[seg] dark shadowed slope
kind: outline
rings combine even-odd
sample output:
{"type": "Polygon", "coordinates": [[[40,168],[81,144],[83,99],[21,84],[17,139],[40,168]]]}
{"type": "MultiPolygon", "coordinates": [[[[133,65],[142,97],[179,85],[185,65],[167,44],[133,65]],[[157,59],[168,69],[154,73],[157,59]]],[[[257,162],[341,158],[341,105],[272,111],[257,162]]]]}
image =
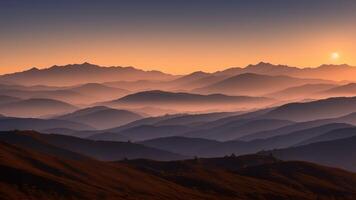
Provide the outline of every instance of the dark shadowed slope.
{"type": "Polygon", "coordinates": [[[312,198],[321,199],[329,198],[346,199],[355,197],[353,185],[353,176],[342,179],[350,173],[341,170],[323,167],[314,164],[302,162],[278,162],[272,158],[255,156],[244,156],[242,157],[233,157],[206,159],[200,159],[184,161],[170,162],[139,161],[128,161],[129,165],[133,165],[140,169],[187,187],[195,188],[208,194],[214,193],[219,195],[218,199],[222,199],[226,196],[236,199],[306,199],[312,198]],[[280,193],[277,188],[283,189],[285,193],[280,193]],[[286,194],[290,192],[294,193],[292,195],[286,194]],[[261,173],[258,173],[260,168],[262,168],[261,173]],[[336,177],[342,176],[341,179],[336,177]],[[308,193],[305,197],[304,193],[308,193]],[[262,184],[264,189],[261,188],[262,184]]]}
{"type": "Polygon", "coordinates": [[[220,93],[232,95],[243,95],[256,96],[278,91],[284,89],[291,87],[299,86],[305,84],[330,83],[330,81],[309,79],[302,79],[285,76],[271,76],[249,73],[234,76],[213,84],[209,85],[205,87],[194,90],[194,92],[202,93],[207,94],[216,93],[220,93]]]}
{"type": "Polygon", "coordinates": [[[237,115],[241,113],[239,112],[218,112],[216,113],[196,114],[192,114],[180,116],[175,117],[159,121],[160,122],[155,123],[155,125],[180,125],[197,126],[201,124],[210,123],[208,122],[214,121],[219,119],[237,115]]]}
{"type": "Polygon", "coordinates": [[[0,117],[0,130],[35,130],[39,131],[43,130],[59,128],[66,128],[74,130],[93,130],[94,128],[88,125],[83,124],[64,120],[48,119],[25,118],[24,118],[23,118],[2,117],[1,119],[0,117]]]}
{"type": "Polygon", "coordinates": [[[65,113],[73,111],[77,108],[76,107],[67,103],[61,101],[50,99],[28,99],[26,100],[22,100],[10,103],[0,105],[0,113],[1,113],[8,116],[17,117],[39,117],[48,115],[52,115],[61,113],[65,113]]]}
{"type": "Polygon", "coordinates": [[[91,107],[75,111],[75,112],[56,117],[56,119],[60,119],[64,120],[73,121],[90,125],[98,129],[107,129],[120,126],[143,118],[140,115],[129,111],[123,110],[119,110],[106,107],[102,106],[97,106],[95,107],[91,107]]]}
{"type": "Polygon", "coordinates": [[[5,95],[0,95],[0,105],[3,104],[5,104],[15,102],[21,100],[21,98],[14,97],[5,95]]]}
{"type": "Polygon", "coordinates": [[[148,140],[140,142],[140,144],[151,147],[177,153],[185,155],[196,156],[202,156],[197,153],[199,153],[201,149],[205,149],[211,147],[212,147],[220,143],[220,142],[213,140],[204,139],[200,138],[190,138],[174,136],[173,137],[169,137],[159,138],[148,140]]]}
{"type": "Polygon", "coordinates": [[[133,140],[141,140],[144,138],[146,139],[156,137],[165,137],[182,134],[186,132],[194,129],[194,127],[202,125],[218,119],[237,114],[239,112],[230,112],[228,113],[218,113],[196,114],[186,114],[168,115],[156,117],[150,117],[138,120],[119,127],[114,128],[102,131],[94,135],[90,136],[90,139],[114,141],[126,141],[130,139],[133,140]],[[146,126],[147,130],[144,129],[146,126]]]}
{"type": "Polygon", "coordinates": [[[206,124],[219,119],[237,115],[240,113],[238,112],[219,112],[217,113],[195,114],[180,114],[166,115],[154,117],[149,117],[129,123],[123,126],[117,127],[109,130],[107,131],[114,132],[118,132],[122,130],[126,129],[143,125],[178,125],[193,126],[197,126],[201,124],[206,124]]]}
{"type": "Polygon", "coordinates": [[[161,126],[147,125],[144,125],[135,127],[123,130],[117,133],[120,135],[122,135],[134,141],[141,141],[155,138],[166,137],[181,135],[187,132],[192,130],[192,128],[186,126],[178,125],[165,125],[161,126]]]}
{"type": "Polygon", "coordinates": [[[75,160],[87,160],[91,158],[85,156],[66,149],[56,146],[53,145],[43,140],[39,137],[37,137],[36,133],[31,131],[6,131],[4,132],[0,132],[0,142],[7,142],[5,143],[11,144],[27,149],[38,152],[42,154],[55,156],[68,159],[75,160]]]}
{"type": "Polygon", "coordinates": [[[153,125],[160,122],[168,119],[175,118],[181,116],[186,116],[186,114],[174,114],[172,115],[166,115],[154,117],[149,117],[145,118],[129,123],[125,125],[110,129],[108,129],[108,132],[118,132],[126,129],[135,127],[143,125],[153,125]]]}
{"type": "Polygon", "coordinates": [[[279,135],[263,139],[250,140],[248,143],[249,144],[256,147],[256,150],[265,150],[279,148],[284,148],[299,144],[300,143],[304,141],[327,133],[331,131],[337,131],[346,128],[354,127],[352,125],[341,123],[330,123],[332,124],[328,124],[316,127],[292,132],[287,134],[279,135]]]}
{"type": "Polygon", "coordinates": [[[356,136],[356,128],[352,127],[353,128],[345,128],[333,130],[328,132],[314,137],[303,141],[297,144],[300,145],[304,145],[319,142],[335,140],[340,139],[356,136]]]}
{"type": "Polygon", "coordinates": [[[182,134],[186,137],[201,138],[212,139],[221,141],[232,140],[238,138],[264,130],[272,130],[289,125],[294,123],[291,121],[286,120],[264,119],[251,120],[249,119],[241,119],[239,120],[231,121],[215,127],[211,128],[204,128],[197,130],[195,130],[182,134]]]}
{"type": "Polygon", "coordinates": [[[266,118],[284,119],[296,121],[309,121],[318,119],[333,118],[352,113],[356,111],[356,97],[339,97],[335,98],[332,98],[303,103],[292,103],[281,106],[271,111],[263,116],[266,118]]]}
{"type": "MultiPolygon", "coordinates": [[[[188,199],[193,196],[196,199],[207,199],[206,195],[188,188],[183,187],[160,178],[144,173],[122,164],[114,164],[90,160],[85,160],[77,161],[58,158],[23,149],[9,144],[0,143],[0,188],[1,198],[8,200],[29,199],[44,200],[67,199],[79,200],[80,199],[107,199],[114,200],[118,199],[123,200],[146,199],[158,200],[163,199],[188,199]],[[157,187],[150,187],[153,185],[157,187]]],[[[214,199],[210,196],[208,199],[214,199]]]]}
{"type": "Polygon", "coordinates": [[[353,155],[356,151],[356,137],[350,137],[348,138],[340,139],[336,140],[314,143],[303,146],[294,147],[283,149],[264,152],[262,154],[271,154],[276,157],[281,159],[288,160],[301,160],[313,162],[331,166],[344,168],[345,169],[356,171],[356,157],[353,155]]]}
{"type": "Polygon", "coordinates": [[[141,145],[128,142],[116,142],[94,141],[90,140],[82,139],[75,137],[61,135],[49,134],[42,134],[35,132],[10,132],[1,134],[1,139],[7,141],[7,138],[17,135],[17,140],[12,140],[11,144],[22,144],[20,142],[26,139],[26,143],[32,144],[31,140],[41,141],[46,144],[54,146],[63,149],[101,160],[120,160],[125,158],[132,159],[139,158],[143,158],[159,160],[169,160],[182,159],[187,157],[165,151],[152,148],[141,145]]]}
{"type": "Polygon", "coordinates": [[[63,66],[54,66],[45,69],[41,69],[33,68],[29,70],[0,76],[0,81],[6,81],[13,82],[18,84],[27,85],[49,85],[68,86],[78,84],[82,84],[90,82],[96,83],[120,80],[124,80],[128,81],[133,80],[162,80],[173,79],[174,76],[157,71],[145,71],[133,68],[134,67],[103,67],[87,63],[81,64],[74,64],[63,66]]]}
{"type": "Polygon", "coordinates": [[[161,162],[145,160],[139,160],[114,163],[109,163],[92,160],[85,160],[77,161],[58,158],[41,154],[4,143],[0,143],[0,192],[3,198],[9,200],[15,200],[28,198],[41,200],[62,199],[118,199],[133,200],[141,199],[164,200],[184,200],[188,199],[197,200],[210,200],[221,199],[225,200],[240,199],[244,200],[253,199],[259,200],[282,199],[302,199],[311,200],[316,198],[321,200],[352,199],[356,196],[356,190],[353,186],[356,182],[355,174],[340,170],[302,162],[279,162],[269,157],[253,156],[205,159],[171,162],[161,162]]]}
{"type": "Polygon", "coordinates": [[[294,145],[299,145],[299,143],[319,135],[335,130],[342,130],[346,127],[351,127],[347,124],[338,124],[328,124],[323,126],[294,132],[280,136],[276,136],[265,139],[252,140],[247,142],[241,141],[232,141],[220,142],[215,140],[211,140],[199,138],[175,137],[158,138],[141,142],[140,143],[151,147],[186,155],[195,156],[212,157],[223,156],[232,154],[238,155],[255,153],[263,150],[267,150],[290,147],[294,145]]]}
{"type": "Polygon", "coordinates": [[[356,125],[356,113],[352,113],[341,117],[325,119],[316,120],[305,122],[301,122],[290,125],[273,130],[263,131],[252,134],[239,138],[239,140],[249,141],[250,140],[257,139],[261,139],[275,136],[280,135],[288,134],[296,131],[300,131],[306,129],[308,129],[324,125],[332,123],[344,123],[354,125],[356,125]]]}

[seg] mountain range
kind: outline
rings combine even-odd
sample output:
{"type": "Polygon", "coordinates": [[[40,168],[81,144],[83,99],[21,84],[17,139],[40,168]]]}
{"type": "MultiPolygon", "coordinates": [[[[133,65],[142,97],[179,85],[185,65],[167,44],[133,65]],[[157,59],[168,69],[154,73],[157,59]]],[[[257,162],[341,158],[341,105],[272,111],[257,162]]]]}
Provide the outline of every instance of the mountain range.
{"type": "Polygon", "coordinates": [[[141,70],[131,67],[104,67],[92,64],[86,62],[82,64],[71,64],[64,66],[54,66],[44,69],[32,68],[26,71],[3,75],[0,77],[0,81],[4,81],[24,85],[38,85],[61,86],[68,86],[78,84],[91,83],[96,83],[112,81],[117,80],[126,80],[128,81],[145,79],[150,80],[162,80],[173,79],[174,76],[157,71],[145,71],[141,70]]]}
{"type": "Polygon", "coordinates": [[[356,67],[345,65],[323,65],[318,67],[300,68],[261,62],[244,68],[235,67],[215,72],[196,71],[185,75],[174,75],[156,71],[146,71],[130,67],[105,67],[87,63],[28,70],[0,76],[0,199],[178,199],[259,199],[263,200],[278,199],[356,199],[355,157],[356,117],[356,67]]]}

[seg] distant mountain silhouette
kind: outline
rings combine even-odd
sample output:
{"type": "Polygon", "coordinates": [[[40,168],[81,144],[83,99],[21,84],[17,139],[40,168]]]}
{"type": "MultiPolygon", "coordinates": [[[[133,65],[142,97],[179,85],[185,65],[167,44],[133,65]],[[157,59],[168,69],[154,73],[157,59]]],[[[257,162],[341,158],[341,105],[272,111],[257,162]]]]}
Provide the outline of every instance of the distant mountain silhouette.
{"type": "MultiPolygon", "coordinates": [[[[131,159],[139,158],[143,158],[159,160],[166,160],[183,159],[187,157],[165,151],[156,149],[133,143],[129,142],[115,142],[95,141],[83,139],[75,137],[61,135],[49,134],[42,134],[35,132],[28,132],[24,131],[22,132],[12,132],[4,133],[0,134],[0,140],[13,144],[36,150],[39,148],[36,144],[37,142],[41,142],[42,144],[49,145],[87,156],[95,159],[108,161],[119,160],[126,158],[131,159]]],[[[43,153],[51,153],[49,152],[43,151],[39,150],[43,153]]]]}
{"type": "Polygon", "coordinates": [[[142,116],[132,112],[125,110],[118,110],[102,106],[98,106],[94,107],[91,107],[75,111],[75,112],[56,117],[56,119],[60,119],[82,123],[90,125],[98,129],[107,129],[120,126],[142,118],[142,116]]]}
{"type": "Polygon", "coordinates": [[[243,119],[228,122],[216,127],[205,129],[203,128],[198,130],[194,130],[190,132],[184,133],[183,136],[188,137],[199,138],[203,138],[216,140],[223,141],[232,140],[238,138],[264,130],[272,130],[289,125],[294,123],[291,121],[285,120],[263,119],[253,120],[243,119]]]}
{"type": "Polygon", "coordinates": [[[200,88],[193,90],[195,92],[207,94],[216,93],[220,93],[232,95],[240,95],[257,96],[278,91],[286,88],[298,86],[306,84],[323,84],[330,83],[330,81],[313,79],[305,79],[297,78],[286,76],[273,76],[265,75],[250,73],[245,73],[234,76],[213,84],[200,88]]]}
{"type": "Polygon", "coordinates": [[[139,120],[133,122],[122,126],[111,129],[109,130],[112,131],[118,131],[129,128],[142,125],[155,125],[159,126],[164,125],[179,125],[194,126],[198,126],[201,124],[205,124],[209,122],[215,121],[219,119],[224,118],[231,116],[237,115],[241,112],[212,112],[214,113],[192,114],[179,114],[165,115],[154,117],[149,117],[139,120]]]}
{"type": "Polygon", "coordinates": [[[328,132],[311,138],[307,140],[305,140],[297,144],[298,145],[305,145],[318,142],[329,141],[346,138],[356,136],[356,128],[354,127],[344,128],[333,130],[328,132]]]}
{"type": "Polygon", "coordinates": [[[280,106],[266,114],[263,116],[266,118],[284,119],[296,121],[308,121],[317,119],[330,118],[340,117],[340,116],[356,112],[356,97],[338,97],[336,98],[332,98],[303,103],[292,103],[280,106]]]}
{"type": "MultiPolygon", "coordinates": [[[[55,134],[72,136],[82,138],[87,138],[97,133],[97,130],[89,129],[88,128],[83,130],[84,129],[78,130],[77,130],[69,128],[63,127],[59,127],[61,128],[55,128],[41,129],[37,129],[42,133],[55,134]]],[[[128,141],[128,139],[126,139],[122,141],[128,141]]],[[[22,129],[25,130],[30,130],[28,129],[22,129]]]]}
{"type": "Polygon", "coordinates": [[[271,137],[279,135],[283,135],[298,131],[302,131],[306,129],[310,129],[329,124],[336,123],[344,123],[354,125],[356,125],[356,113],[352,113],[347,115],[335,118],[331,118],[315,120],[311,121],[304,122],[300,122],[290,125],[273,130],[262,131],[238,138],[240,140],[247,141],[257,139],[262,139],[271,137]]]}
{"type": "Polygon", "coordinates": [[[80,93],[86,96],[93,97],[96,102],[114,99],[124,96],[130,93],[128,90],[117,88],[107,86],[102,84],[96,83],[89,83],[78,86],[72,87],[69,88],[69,89],[76,92],[80,93]]]}
{"type": "Polygon", "coordinates": [[[184,114],[168,115],[156,117],[150,117],[142,119],[129,123],[125,125],[110,129],[102,131],[90,137],[91,139],[104,140],[121,141],[130,139],[133,140],[143,140],[153,137],[166,137],[179,134],[183,134],[187,131],[191,130],[196,126],[231,115],[238,114],[236,113],[208,113],[206,114],[184,114]],[[147,127],[147,130],[143,129],[147,127]],[[170,128],[173,129],[166,130],[170,128]]]}
{"type": "Polygon", "coordinates": [[[155,125],[155,124],[165,120],[172,119],[182,116],[187,116],[187,114],[174,114],[170,115],[166,115],[154,117],[149,117],[134,121],[125,125],[117,127],[110,129],[106,130],[109,132],[118,132],[127,129],[144,125],[155,125]]]}
{"type": "Polygon", "coordinates": [[[134,141],[139,141],[151,139],[156,138],[173,136],[180,135],[192,130],[192,129],[186,126],[176,125],[159,126],[147,125],[140,125],[142,126],[138,126],[126,129],[119,132],[117,134],[122,135],[134,141]]]}
{"type": "Polygon", "coordinates": [[[355,147],[356,140],[356,136],[342,139],[314,143],[302,146],[292,147],[284,149],[262,152],[264,154],[272,155],[278,158],[285,160],[302,160],[321,164],[336,167],[338,167],[354,171],[356,171],[356,159],[354,155],[353,155],[356,150],[356,145],[355,147]]]}
{"type": "Polygon", "coordinates": [[[35,130],[40,131],[49,129],[62,128],[66,128],[74,130],[93,130],[93,127],[83,124],[77,122],[73,122],[64,120],[48,119],[24,118],[3,117],[1,117],[3,118],[0,118],[0,130],[4,131],[5,130],[35,130]]]}
{"type": "Polygon", "coordinates": [[[270,97],[271,97],[283,100],[301,100],[311,98],[318,98],[324,95],[318,94],[320,95],[316,94],[322,91],[327,90],[336,86],[337,85],[331,84],[307,84],[301,86],[291,87],[280,91],[265,95],[265,96],[270,97]]]}
{"type": "Polygon", "coordinates": [[[200,138],[189,138],[178,136],[173,136],[171,137],[167,137],[157,138],[140,142],[140,144],[151,147],[164,150],[181,154],[185,155],[196,156],[201,156],[199,152],[203,149],[209,148],[219,144],[220,142],[213,140],[206,139],[200,138]]]}
{"type": "Polygon", "coordinates": [[[252,73],[268,75],[276,76],[279,75],[283,75],[302,78],[321,79],[337,81],[350,80],[350,81],[355,80],[356,74],[356,67],[344,64],[340,65],[322,65],[317,67],[303,68],[293,67],[285,65],[276,65],[269,63],[263,62],[253,65],[249,65],[243,68],[237,67],[233,68],[229,68],[225,70],[216,72],[213,74],[218,75],[236,75],[246,73],[252,73]]]}
{"type": "Polygon", "coordinates": [[[187,75],[183,76],[171,81],[164,83],[164,85],[167,85],[166,89],[173,90],[179,90],[188,91],[193,89],[202,87],[222,80],[228,77],[229,76],[220,76],[212,75],[209,73],[198,71],[187,75]]]}
{"type": "MultiPolygon", "coordinates": [[[[314,128],[297,131],[287,134],[271,137],[264,139],[259,139],[248,141],[229,141],[221,142],[213,140],[199,138],[175,137],[167,137],[148,140],[139,143],[155,148],[186,155],[204,157],[218,157],[232,154],[239,155],[256,153],[263,150],[271,150],[279,148],[285,148],[300,145],[303,141],[307,141],[312,138],[324,135],[335,131],[335,139],[346,137],[353,134],[346,133],[347,128],[352,127],[351,125],[338,123],[333,123],[314,128]],[[340,130],[340,133],[336,132],[340,130]]],[[[333,139],[329,137],[331,141],[333,139]]]]}
{"type": "Polygon", "coordinates": [[[67,103],[61,101],[50,99],[25,99],[27,100],[22,100],[10,103],[0,105],[0,113],[1,113],[7,116],[18,117],[37,117],[62,113],[70,112],[78,108],[76,108],[76,107],[67,103]]]}
{"type": "Polygon", "coordinates": [[[5,94],[10,96],[24,99],[37,98],[53,99],[61,101],[69,102],[75,104],[86,102],[86,104],[89,99],[89,97],[73,91],[64,89],[56,90],[25,90],[13,89],[10,89],[6,90],[0,90],[0,94],[5,94]]]}
{"type": "Polygon", "coordinates": [[[0,142],[0,149],[0,185],[0,194],[8,200],[15,200],[28,198],[35,199],[93,199],[109,197],[113,199],[126,199],[130,198],[143,199],[170,199],[183,200],[190,199],[193,195],[195,200],[218,199],[269,199],[273,192],[273,198],[284,199],[290,197],[309,200],[317,198],[326,200],[337,199],[352,199],[356,192],[352,186],[356,184],[355,174],[341,170],[303,162],[282,162],[270,157],[258,156],[250,156],[192,160],[182,161],[162,162],[146,160],[136,160],[110,163],[87,159],[77,161],[43,154],[6,143],[0,142]]]}
{"type": "Polygon", "coordinates": [[[229,76],[218,76],[210,74],[205,72],[198,71],[187,75],[179,76],[175,79],[166,81],[150,80],[126,81],[120,81],[106,82],[103,84],[113,87],[117,87],[126,89],[132,91],[136,91],[136,92],[140,91],[155,90],[162,90],[187,92],[193,89],[202,87],[222,80],[229,76]]]}
{"type": "Polygon", "coordinates": [[[11,103],[14,102],[19,101],[22,99],[20,98],[15,97],[4,95],[0,95],[0,105],[3,104],[11,103]]]}
{"type": "Polygon", "coordinates": [[[135,93],[110,102],[103,103],[104,105],[115,106],[119,107],[120,106],[136,107],[141,106],[155,106],[161,108],[173,108],[179,110],[183,112],[188,111],[203,111],[215,109],[218,111],[224,111],[229,110],[229,111],[251,107],[265,106],[271,104],[275,102],[273,99],[261,97],[235,96],[230,96],[219,94],[204,95],[188,93],[178,93],[155,90],[153,91],[147,91],[135,93]]]}
{"type": "Polygon", "coordinates": [[[45,69],[41,69],[33,68],[29,70],[0,76],[0,81],[5,81],[12,82],[23,85],[37,85],[39,84],[57,86],[68,86],[78,84],[88,83],[92,82],[95,83],[112,81],[121,80],[125,80],[129,81],[146,79],[147,80],[165,80],[174,78],[174,76],[157,71],[145,71],[141,70],[131,67],[103,67],[87,63],[82,64],[72,64],[64,66],[54,66],[45,69]]]}
{"type": "Polygon", "coordinates": [[[269,99],[257,97],[235,96],[230,96],[218,94],[204,95],[185,93],[175,93],[155,90],[153,91],[149,91],[141,92],[125,96],[113,102],[120,103],[153,103],[157,102],[162,103],[179,103],[198,104],[196,103],[203,104],[226,103],[234,103],[254,101],[258,102],[259,101],[265,101],[269,99]]]}
{"type": "Polygon", "coordinates": [[[320,136],[329,132],[338,131],[347,128],[353,127],[352,125],[341,123],[330,123],[332,124],[328,124],[316,127],[292,132],[287,134],[279,135],[263,139],[250,140],[249,143],[252,146],[260,146],[260,150],[274,149],[279,148],[283,148],[290,147],[295,145],[299,145],[304,141],[308,140],[312,138],[320,136]]]}
{"type": "MultiPolygon", "coordinates": [[[[317,136],[322,135],[331,131],[343,130],[343,128],[352,127],[350,124],[333,123],[311,128],[307,128],[303,130],[295,131],[287,134],[279,135],[263,139],[251,140],[247,142],[239,141],[233,141],[219,142],[215,140],[211,140],[199,138],[173,137],[161,136],[164,138],[157,138],[141,142],[141,144],[160,149],[185,155],[209,157],[229,155],[233,153],[237,155],[253,153],[263,150],[267,150],[290,147],[296,145],[300,145],[301,142],[305,141],[317,136]]],[[[344,133],[342,137],[346,137],[344,133]]]]}
{"type": "MultiPolygon", "coordinates": [[[[123,135],[118,132],[100,131],[99,132],[91,133],[89,136],[85,137],[84,138],[97,141],[115,141],[124,142],[131,141],[131,138],[128,137],[123,135]]],[[[59,134],[60,134],[60,132],[56,132],[59,134]]],[[[86,131],[83,133],[87,133],[86,131]]]]}
{"type": "Polygon", "coordinates": [[[340,86],[336,86],[332,88],[326,89],[328,90],[320,91],[319,94],[322,95],[326,95],[330,97],[335,96],[333,97],[342,96],[356,96],[356,83],[351,83],[344,85],[340,86]]]}
{"type": "Polygon", "coordinates": [[[197,126],[201,124],[205,124],[209,122],[214,121],[231,116],[234,116],[239,114],[241,112],[217,112],[215,113],[195,114],[190,114],[179,116],[173,117],[168,119],[164,119],[160,121],[155,123],[155,125],[180,125],[193,126],[197,126]]]}

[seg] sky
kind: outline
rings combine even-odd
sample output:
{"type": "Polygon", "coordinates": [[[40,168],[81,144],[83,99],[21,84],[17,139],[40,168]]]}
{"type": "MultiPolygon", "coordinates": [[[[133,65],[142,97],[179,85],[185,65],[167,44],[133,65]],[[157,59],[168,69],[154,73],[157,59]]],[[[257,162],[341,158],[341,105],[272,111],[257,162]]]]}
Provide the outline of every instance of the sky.
{"type": "Polygon", "coordinates": [[[175,74],[183,74],[198,70],[210,72],[234,66],[242,67],[262,61],[301,67],[310,67],[325,64],[347,64],[356,65],[356,1],[349,0],[184,0],[32,0],[0,0],[0,74],[24,70],[34,67],[42,68],[57,65],[88,62],[105,66],[132,66],[147,70],[158,70],[175,74]]]}

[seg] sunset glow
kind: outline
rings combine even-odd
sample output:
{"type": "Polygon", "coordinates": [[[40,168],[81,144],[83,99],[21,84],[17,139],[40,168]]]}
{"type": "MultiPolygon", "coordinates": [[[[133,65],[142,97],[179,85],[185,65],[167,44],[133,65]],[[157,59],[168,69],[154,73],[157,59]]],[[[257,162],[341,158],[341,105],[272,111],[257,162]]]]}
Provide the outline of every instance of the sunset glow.
{"type": "Polygon", "coordinates": [[[0,25],[3,27],[0,40],[0,73],[8,73],[36,67],[41,68],[59,65],[88,62],[106,66],[132,66],[148,70],[159,70],[169,73],[182,74],[200,70],[211,72],[234,66],[244,67],[249,64],[263,61],[300,67],[315,67],[329,62],[330,58],[324,56],[337,49],[343,52],[342,58],[333,54],[331,60],[356,66],[356,60],[352,55],[356,50],[355,28],[354,24],[356,3],[352,1],[303,1],[293,2],[277,0],[267,4],[259,1],[204,1],[204,4],[196,2],[186,4],[180,1],[169,2],[157,0],[153,2],[141,1],[108,1],[102,4],[92,1],[74,1],[64,0],[59,5],[46,1],[42,1],[34,6],[31,2],[18,3],[17,1],[0,1],[0,25]]]}
{"type": "Polygon", "coordinates": [[[340,57],[339,53],[337,52],[333,52],[333,54],[332,52],[330,56],[331,58],[331,59],[335,61],[339,59],[340,57]]]}

